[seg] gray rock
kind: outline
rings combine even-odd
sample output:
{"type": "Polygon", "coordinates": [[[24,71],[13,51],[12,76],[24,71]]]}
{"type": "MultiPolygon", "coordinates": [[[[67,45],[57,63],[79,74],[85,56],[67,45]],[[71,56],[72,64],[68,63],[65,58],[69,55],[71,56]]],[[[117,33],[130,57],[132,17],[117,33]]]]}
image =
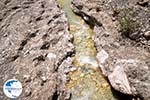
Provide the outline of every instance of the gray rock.
{"type": "Polygon", "coordinates": [[[116,66],[113,72],[109,75],[108,74],[108,78],[113,88],[115,88],[115,90],[118,90],[123,93],[128,94],[132,94],[131,88],[129,82],[127,78],[127,76],[125,72],[123,67],[121,66],[116,66]]]}
{"type": "Polygon", "coordinates": [[[149,75],[150,71],[150,66],[146,63],[150,62],[149,57],[150,57],[149,46],[147,43],[143,43],[143,41],[148,41],[146,40],[139,39],[143,37],[141,35],[133,34],[134,40],[124,37],[122,37],[120,32],[119,31],[120,28],[118,24],[119,22],[115,16],[116,20],[113,20],[114,16],[111,14],[113,13],[115,9],[128,9],[132,8],[132,11],[136,13],[136,17],[132,18],[135,20],[136,19],[140,24],[140,30],[149,30],[150,27],[148,22],[149,18],[149,7],[145,5],[144,9],[137,5],[138,0],[95,0],[91,1],[83,0],[73,0],[72,6],[73,4],[75,11],[81,11],[90,16],[95,17],[96,21],[102,23],[103,27],[97,26],[94,27],[95,37],[94,39],[96,48],[97,48],[98,53],[97,54],[97,58],[99,62],[100,67],[104,75],[107,76],[113,88],[121,92],[126,94],[137,95],[145,99],[145,100],[149,100],[150,98],[150,79],[149,75]],[[106,33],[110,33],[107,36],[106,33]],[[138,37],[138,43],[136,40],[138,37]],[[77,7],[81,6],[80,9],[77,7]],[[101,51],[105,51],[105,53],[103,52],[101,51]]]}
{"type": "MultiPolygon", "coordinates": [[[[23,91],[21,95],[18,99],[25,100],[50,100],[54,98],[58,98],[60,100],[64,100],[66,95],[68,95],[66,90],[64,86],[65,78],[65,73],[60,72],[61,66],[64,61],[74,52],[74,48],[71,40],[74,38],[70,34],[68,30],[67,18],[64,13],[59,7],[59,6],[55,0],[0,0],[0,82],[3,84],[6,80],[14,77],[18,79],[22,83],[23,87],[23,91]],[[57,92],[58,96],[56,94],[57,92]]],[[[9,100],[4,94],[2,88],[0,88],[0,94],[2,94],[0,98],[2,100],[9,100]]],[[[71,65],[67,65],[66,68],[68,68],[71,65]]]]}
{"type": "Polygon", "coordinates": [[[144,37],[148,40],[150,40],[150,31],[148,31],[144,33],[144,37]]]}

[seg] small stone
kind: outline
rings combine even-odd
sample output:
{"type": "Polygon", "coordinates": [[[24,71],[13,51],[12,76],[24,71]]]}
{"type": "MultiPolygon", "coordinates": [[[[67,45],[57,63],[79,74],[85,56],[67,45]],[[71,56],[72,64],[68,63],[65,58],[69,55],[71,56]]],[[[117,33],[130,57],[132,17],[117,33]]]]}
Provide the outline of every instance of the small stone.
{"type": "Polygon", "coordinates": [[[30,82],[31,80],[31,79],[30,75],[24,75],[23,77],[25,81],[26,82],[30,82]]]}
{"type": "Polygon", "coordinates": [[[28,86],[25,90],[25,96],[27,97],[31,95],[32,93],[30,86],[29,88],[28,86]]]}
{"type": "Polygon", "coordinates": [[[84,76],[83,72],[80,76],[81,77],[83,77],[84,76]]]}
{"type": "Polygon", "coordinates": [[[103,83],[102,86],[104,88],[109,87],[109,84],[107,83],[103,83]]]}
{"type": "Polygon", "coordinates": [[[45,82],[47,81],[47,78],[44,76],[42,76],[41,79],[44,83],[45,82]]]}
{"type": "Polygon", "coordinates": [[[72,68],[69,70],[73,72],[74,71],[78,69],[76,67],[72,67],[72,68]]]}
{"type": "Polygon", "coordinates": [[[139,0],[141,1],[137,2],[137,4],[144,7],[148,5],[148,1],[150,0],[139,0]]]}
{"type": "Polygon", "coordinates": [[[114,17],[113,16],[112,21],[116,21],[116,18],[114,17]]]}
{"type": "Polygon", "coordinates": [[[57,34],[60,36],[61,36],[65,33],[62,31],[57,34]]]}
{"type": "Polygon", "coordinates": [[[97,57],[100,63],[105,63],[106,59],[109,57],[108,53],[104,50],[102,49],[97,55],[97,57]]]}
{"type": "Polygon", "coordinates": [[[144,33],[144,37],[148,40],[150,40],[150,31],[148,31],[144,33]]]}
{"type": "Polygon", "coordinates": [[[76,67],[72,67],[72,68],[65,69],[64,72],[66,74],[70,72],[76,71],[78,69],[76,67]]]}
{"type": "Polygon", "coordinates": [[[135,40],[139,39],[141,35],[138,31],[133,33],[132,33],[128,35],[129,38],[135,40]]]}
{"type": "Polygon", "coordinates": [[[47,57],[50,59],[56,58],[56,55],[53,53],[48,53],[47,57]]]}

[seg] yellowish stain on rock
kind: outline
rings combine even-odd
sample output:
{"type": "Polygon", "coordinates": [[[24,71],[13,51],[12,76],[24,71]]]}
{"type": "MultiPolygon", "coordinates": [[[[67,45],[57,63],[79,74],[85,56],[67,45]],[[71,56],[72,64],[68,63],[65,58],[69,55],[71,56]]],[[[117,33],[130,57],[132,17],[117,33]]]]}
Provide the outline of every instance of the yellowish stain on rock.
{"type": "Polygon", "coordinates": [[[70,7],[71,3],[70,4],[70,0],[58,0],[60,4],[66,13],[68,18],[70,28],[70,32],[73,34],[74,38],[75,52],[76,50],[75,55],[74,64],[77,68],[78,69],[68,74],[70,78],[68,79],[70,79],[66,84],[66,86],[70,91],[72,95],[72,100],[117,100],[112,94],[112,92],[110,86],[106,80],[103,76],[98,66],[96,58],[96,50],[94,46],[94,40],[93,42],[94,33],[92,29],[87,25],[81,17],[75,15],[72,11],[70,7]],[[86,62],[85,60],[90,60],[86,62]]]}

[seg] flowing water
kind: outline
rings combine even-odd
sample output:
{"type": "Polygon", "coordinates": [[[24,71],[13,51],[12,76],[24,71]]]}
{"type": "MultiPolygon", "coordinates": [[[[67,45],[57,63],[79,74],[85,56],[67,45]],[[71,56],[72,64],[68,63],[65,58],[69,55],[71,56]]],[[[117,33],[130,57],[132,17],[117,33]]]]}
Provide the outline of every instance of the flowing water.
{"type": "Polygon", "coordinates": [[[106,80],[102,75],[101,71],[100,71],[96,57],[96,50],[94,46],[94,40],[93,42],[94,34],[94,33],[92,29],[90,29],[89,25],[86,24],[82,18],[73,13],[70,6],[71,6],[71,0],[58,0],[59,3],[65,12],[67,16],[69,24],[71,35],[72,33],[74,37],[74,41],[73,41],[75,48],[75,57],[74,64],[77,68],[78,69],[74,71],[69,73],[70,80],[66,83],[66,86],[70,91],[72,95],[71,99],[74,100],[118,100],[113,96],[110,86],[106,80]]]}

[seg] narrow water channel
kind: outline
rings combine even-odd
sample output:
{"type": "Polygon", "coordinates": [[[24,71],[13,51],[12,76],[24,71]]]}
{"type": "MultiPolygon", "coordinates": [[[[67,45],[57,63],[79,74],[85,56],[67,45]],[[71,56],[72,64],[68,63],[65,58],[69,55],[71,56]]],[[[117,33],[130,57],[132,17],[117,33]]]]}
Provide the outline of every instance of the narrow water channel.
{"type": "Polygon", "coordinates": [[[71,6],[71,0],[58,0],[59,3],[65,12],[67,16],[69,24],[71,35],[72,33],[74,37],[74,41],[73,41],[75,48],[75,57],[74,64],[77,68],[78,69],[74,71],[69,73],[70,80],[66,83],[66,86],[70,91],[72,95],[71,100],[117,100],[113,95],[109,84],[108,83],[102,75],[100,70],[98,64],[96,57],[96,50],[94,46],[94,40],[93,42],[94,34],[94,33],[92,29],[90,29],[89,25],[86,24],[82,18],[73,13],[70,6],[71,6]]]}

